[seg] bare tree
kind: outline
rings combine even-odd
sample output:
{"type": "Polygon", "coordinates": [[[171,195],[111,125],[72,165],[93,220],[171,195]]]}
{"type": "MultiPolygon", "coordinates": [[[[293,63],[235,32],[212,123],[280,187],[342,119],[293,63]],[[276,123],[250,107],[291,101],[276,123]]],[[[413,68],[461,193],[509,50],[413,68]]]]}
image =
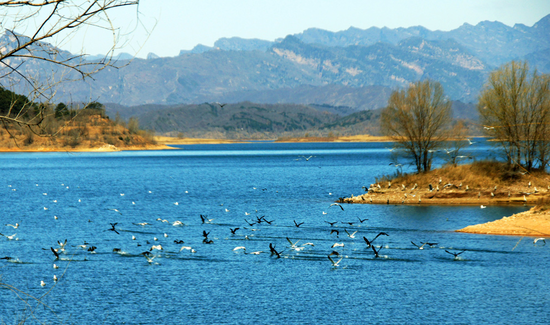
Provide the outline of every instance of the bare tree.
{"type": "Polygon", "coordinates": [[[544,168],[550,159],[549,143],[550,139],[550,79],[548,75],[539,75],[536,70],[530,74],[528,63],[511,61],[490,74],[487,82],[479,97],[478,106],[484,128],[485,133],[496,138],[501,146],[509,164],[521,166],[530,171],[534,168],[544,168]]]}
{"type": "Polygon", "coordinates": [[[425,172],[430,171],[434,153],[449,136],[446,128],[451,120],[451,103],[445,96],[443,88],[440,83],[427,80],[417,82],[402,90],[394,91],[389,98],[388,105],[383,111],[381,117],[381,124],[382,132],[391,138],[395,143],[397,147],[403,149],[413,160],[418,172],[425,172]]]}
{"type": "Polygon", "coordinates": [[[80,79],[88,79],[94,74],[107,67],[117,67],[112,57],[120,38],[118,29],[110,18],[109,13],[118,8],[133,6],[137,7],[139,0],[14,0],[10,1],[0,1],[0,88],[13,91],[24,96],[15,98],[8,104],[0,108],[0,121],[6,129],[10,127],[26,127],[36,133],[41,133],[40,126],[45,117],[49,103],[64,82],[80,79]],[[85,53],[73,54],[61,50],[50,42],[60,42],[73,36],[80,31],[89,33],[95,30],[100,31],[109,30],[112,34],[112,47],[101,60],[86,60],[85,53]],[[24,30],[26,35],[18,34],[15,30],[24,30]]]}

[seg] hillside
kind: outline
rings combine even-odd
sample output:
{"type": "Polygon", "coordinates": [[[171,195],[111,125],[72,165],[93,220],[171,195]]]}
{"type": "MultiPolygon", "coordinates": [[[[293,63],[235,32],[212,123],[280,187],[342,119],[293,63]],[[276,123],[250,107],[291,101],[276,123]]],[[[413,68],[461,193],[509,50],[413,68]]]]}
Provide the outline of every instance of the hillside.
{"type": "Polygon", "coordinates": [[[53,114],[47,117],[39,127],[33,127],[34,132],[27,128],[6,124],[6,128],[0,128],[0,151],[103,151],[126,150],[153,149],[168,148],[163,145],[157,145],[150,133],[136,129],[137,125],[131,125],[130,129],[109,119],[101,110],[79,110],[76,115],[63,118],[55,118],[53,114]]]}
{"type": "MultiPolygon", "coordinates": [[[[347,106],[279,104],[262,104],[247,102],[232,104],[209,103],[182,105],[156,105],[152,104],[128,107],[110,103],[106,104],[106,112],[113,120],[117,114],[123,119],[128,120],[131,116],[137,118],[142,127],[160,134],[165,134],[175,136],[182,134],[188,137],[227,139],[271,139],[287,137],[294,138],[308,136],[326,137],[331,136],[371,135],[380,136],[379,121],[381,108],[369,110],[355,111],[347,106]]],[[[465,104],[458,101],[453,101],[453,116],[457,119],[462,119],[469,130],[468,134],[475,135],[480,134],[477,110],[473,104],[465,104]]]]}

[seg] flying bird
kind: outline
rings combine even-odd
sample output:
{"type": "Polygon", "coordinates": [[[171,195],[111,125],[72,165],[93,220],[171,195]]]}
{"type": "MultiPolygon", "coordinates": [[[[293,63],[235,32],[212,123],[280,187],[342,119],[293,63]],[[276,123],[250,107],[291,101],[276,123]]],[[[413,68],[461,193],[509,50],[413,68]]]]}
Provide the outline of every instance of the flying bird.
{"type": "Polygon", "coordinates": [[[115,229],[115,226],[119,223],[110,223],[112,228],[107,230],[112,231],[113,231],[118,234],[120,233],[115,229]]]}
{"type": "Polygon", "coordinates": [[[448,251],[449,250],[446,250],[444,251],[454,256],[455,258],[456,259],[457,259],[459,255],[466,251],[466,250],[461,251],[457,253],[448,251]]]}
{"type": "Polygon", "coordinates": [[[338,203],[333,203],[328,207],[336,206],[340,207],[343,212],[344,208],[338,203]]]}
{"type": "Polygon", "coordinates": [[[380,236],[382,235],[389,236],[388,234],[384,232],[381,232],[377,234],[373,239],[369,241],[366,237],[363,236],[363,238],[367,245],[367,248],[371,247],[373,242],[380,236]]]}
{"type": "Polygon", "coordinates": [[[296,227],[300,227],[303,223],[304,225],[304,222],[298,223],[294,220],[293,220],[296,227]]]}
{"type": "Polygon", "coordinates": [[[328,258],[331,262],[334,267],[337,267],[342,259],[343,259],[343,255],[338,261],[335,262],[331,257],[333,255],[340,256],[340,254],[336,251],[334,251],[327,255],[328,258]]]}

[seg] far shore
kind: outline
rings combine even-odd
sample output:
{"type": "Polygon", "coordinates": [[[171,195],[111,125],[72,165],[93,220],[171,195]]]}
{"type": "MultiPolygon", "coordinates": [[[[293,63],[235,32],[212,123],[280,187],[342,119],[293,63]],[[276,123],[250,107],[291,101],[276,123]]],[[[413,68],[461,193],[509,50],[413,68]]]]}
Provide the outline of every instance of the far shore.
{"type": "MultiPolygon", "coordinates": [[[[62,146],[22,146],[0,147],[0,152],[104,152],[121,151],[144,150],[166,150],[175,149],[169,145],[185,145],[208,144],[222,144],[245,143],[253,140],[241,139],[237,140],[233,139],[217,139],[195,138],[182,138],[162,136],[154,136],[155,144],[143,146],[133,146],[117,147],[107,144],[96,147],[83,147],[79,146],[75,147],[62,146]]],[[[387,142],[392,140],[387,137],[364,135],[357,135],[353,136],[329,137],[311,137],[293,138],[269,139],[269,141],[278,142],[292,142],[296,143],[307,142],[387,142]]]]}

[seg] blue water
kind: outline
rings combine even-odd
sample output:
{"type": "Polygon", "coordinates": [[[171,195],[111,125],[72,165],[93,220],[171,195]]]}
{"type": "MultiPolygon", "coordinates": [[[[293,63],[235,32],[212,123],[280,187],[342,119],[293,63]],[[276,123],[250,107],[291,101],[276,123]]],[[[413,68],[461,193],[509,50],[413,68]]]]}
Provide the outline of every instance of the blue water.
{"type": "MultiPolygon", "coordinates": [[[[467,324],[527,324],[549,322],[550,281],[547,275],[550,246],[534,245],[532,238],[463,234],[453,230],[526,211],[527,207],[463,207],[388,205],[343,205],[344,210],[330,205],[340,197],[358,194],[377,177],[395,172],[387,143],[333,143],[287,144],[263,143],[181,146],[176,150],[103,153],[0,153],[0,204],[0,232],[14,239],[0,236],[0,257],[9,256],[11,260],[0,259],[0,282],[17,288],[21,292],[0,286],[0,323],[13,324],[28,316],[27,323],[124,324],[240,323],[345,324],[353,323],[414,324],[454,323],[467,324]],[[361,237],[371,239],[380,232],[389,234],[375,240],[375,248],[382,246],[378,259],[361,237]],[[50,248],[67,239],[67,245],[57,261],[50,248]],[[335,249],[343,258],[335,268],[326,256],[335,249]],[[151,263],[141,253],[160,243],[164,250],[153,250],[151,263]],[[436,242],[435,247],[419,250],[410,242],[436,242]],[[281,259],[270,255],[270,242],[281,252],[281,259]],[[94,254],[77,246],[85,243],[97,247],[94,254]],[[203,244],[203,230],[214,244],[203,244]],[[263,217],[272,223],[249,224],[263,217]],[[298,250],[292,249],[286,237],[297,244],[298,250]],[[463,252],[456,258],[444,251],[463,252]],[[354,238],[347,237],[345,230],[356,233],[354,238]],[[191,246],[194,252],[179,249],[183,246],[191,246]],[[213,220],[202,223],[200,215],[213,220]],[[344,243],[344,247],[330,247],[335,243],[344,243]],[[4,225],[20,223],[17,229],[4,225]],[[232,235],[229,228],[241,228],[232,235]],[[246,253],[234,247],[246,246],[246,253]],[[184,226],[172,225],[179,220],[184,226]]],[[[477,160],[495,154],[495,150],[481,141],[467,149],[477,160]]]]}

